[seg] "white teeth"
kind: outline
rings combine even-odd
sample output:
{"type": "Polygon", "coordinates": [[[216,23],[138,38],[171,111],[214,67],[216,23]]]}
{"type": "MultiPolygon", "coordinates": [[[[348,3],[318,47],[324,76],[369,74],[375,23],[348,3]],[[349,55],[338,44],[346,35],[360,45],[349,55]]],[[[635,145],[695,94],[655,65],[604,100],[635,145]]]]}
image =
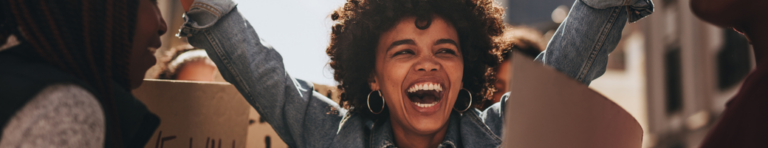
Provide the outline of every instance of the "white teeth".
{"type": "Polygon", "coordinates": [[[419,83],[421,84],[417,84],[408,89],[408,92],[412,93],[420,90],[433,90],[439,92],[443,91],[442,90],[442,86],[438,84],[434,83],[419,83]]]}
{"type": "Polygon", "coordinates": [[[437,102],[427,103],[423,103],[413,102],[414,104],[418,106],[418,107],[425,108],[431,107],[437,104],[439,102],[435,101],[437,102]]]}

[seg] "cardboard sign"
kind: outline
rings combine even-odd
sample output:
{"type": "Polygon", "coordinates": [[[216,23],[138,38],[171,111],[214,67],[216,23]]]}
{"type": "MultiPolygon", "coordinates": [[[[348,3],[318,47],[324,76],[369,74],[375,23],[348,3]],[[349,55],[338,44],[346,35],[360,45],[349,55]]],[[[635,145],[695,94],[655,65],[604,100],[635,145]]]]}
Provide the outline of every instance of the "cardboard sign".
{"type": "Polygon", "coordinates": [[[228,83],[214,82],[199,82],[164,80],[154,80],[148,79],[137,89],[132,93],[147,106],[149,110],[160,117],[161,123],[153,136],[144,148],[233,148],[258,147],[287,147],[266,122],[259,122],[259,116],[235,88],[234,86],[228,83]],[[262,139],[248,140],[249,136],[262,139]],[[264,137],[271,137],[270,141],[264,141],[264,137]]]}
{"type": "Polygon", "coordinates": [[[584,85],[553,69],[524,56],[520,53],[514,53],[512,60],[513,69],[510,87],[511,93],[506,105],[503,136],[503,147],[512,148],[551,148],[558,147],[581,148],[641,148],[643,132],[639,123],[626,111],[615,103],[584,85]]]}
{"type": "Polygon", "coordinates": [[[269,124],[264,120],[261,117],[253,107],[249,107],[249,122],[250,124],[248,128],[248,134],[246,146],[248,148],[288,148],[287,144],[283,142],[283,141],[277,134],[269,124]]]}

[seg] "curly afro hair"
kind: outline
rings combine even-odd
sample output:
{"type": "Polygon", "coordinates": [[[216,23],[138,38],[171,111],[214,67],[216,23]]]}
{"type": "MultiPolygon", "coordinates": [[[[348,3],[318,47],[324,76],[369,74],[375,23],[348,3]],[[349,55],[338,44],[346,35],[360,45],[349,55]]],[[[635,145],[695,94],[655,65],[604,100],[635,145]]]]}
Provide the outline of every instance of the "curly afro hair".
{"type": "MultiPolygon", "coordinates": [[[[331,17],[335,24],[332,27],[331,42],[326,51],[331,60],[330,65],[334,70],[334,79],[340,83],[338,87],[342,92],[340,104],[352,112],[361,113],[366,116],[373,115],[368,109],[366,97],[372,91],[369,86],[370,78],[375,68],[375,51],[381,34],[391,29],[400,20],[405,17],[417,17],[417,20],[431,20],[430,16],[436,15],[446,20],[455,27],[458,34],[464,61],[463,80],[463,87],[472,93],[473,98],[484,98],[482,99],[473,99],[473,104],[482,104],[492,93],[494,89],[492,84],[495,80],[491,68],[498,64],[498,56],[493,49],[498,47],[493,38],[502,34],[505,27],[502,20],[504,9],[496,4],[491,0],[348,0],[346,4],[332,13],[331,17]]],[[[426,26],[416,26],[422,29],[426,26]]]]}

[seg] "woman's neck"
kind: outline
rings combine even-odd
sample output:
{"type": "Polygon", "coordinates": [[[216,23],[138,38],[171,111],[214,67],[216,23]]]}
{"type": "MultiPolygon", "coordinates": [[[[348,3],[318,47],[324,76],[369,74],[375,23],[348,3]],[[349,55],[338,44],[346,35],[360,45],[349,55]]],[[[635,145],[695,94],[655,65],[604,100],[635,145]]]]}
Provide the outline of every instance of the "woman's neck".
{"type": "Polygon", "coordinates": [[[431,134],[420,134],[409,130],[397,124],[393,119],[389,119],[393,121],[391,125],[392,125],[393,132],[395,140],[397,147],[418,148],[434,148],[438,146],[442,142],[444,138],[448,128],[447,123],[439,130],[435,133],[431,134]]]}

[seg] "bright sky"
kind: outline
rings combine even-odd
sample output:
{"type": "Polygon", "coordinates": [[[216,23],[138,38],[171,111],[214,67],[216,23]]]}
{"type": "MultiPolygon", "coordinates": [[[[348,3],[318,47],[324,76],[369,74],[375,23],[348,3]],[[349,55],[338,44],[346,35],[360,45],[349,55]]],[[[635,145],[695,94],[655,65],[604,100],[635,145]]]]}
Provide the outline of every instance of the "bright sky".
{"type": "Polygon", "coordinates": [[[238,10],[245,16],[255,29],[259,36],[270,44],[282,55],[284,64],[287,71],[292,77],[311,81],[317,83],[334,85],[337,84],[333,79],[332,70],[328,64],[330,58],[324,53],[330,39],[330,28],[332,24],[329,16],[333,10],[343,5],[346,0],[239,0],[238,10]]]}

